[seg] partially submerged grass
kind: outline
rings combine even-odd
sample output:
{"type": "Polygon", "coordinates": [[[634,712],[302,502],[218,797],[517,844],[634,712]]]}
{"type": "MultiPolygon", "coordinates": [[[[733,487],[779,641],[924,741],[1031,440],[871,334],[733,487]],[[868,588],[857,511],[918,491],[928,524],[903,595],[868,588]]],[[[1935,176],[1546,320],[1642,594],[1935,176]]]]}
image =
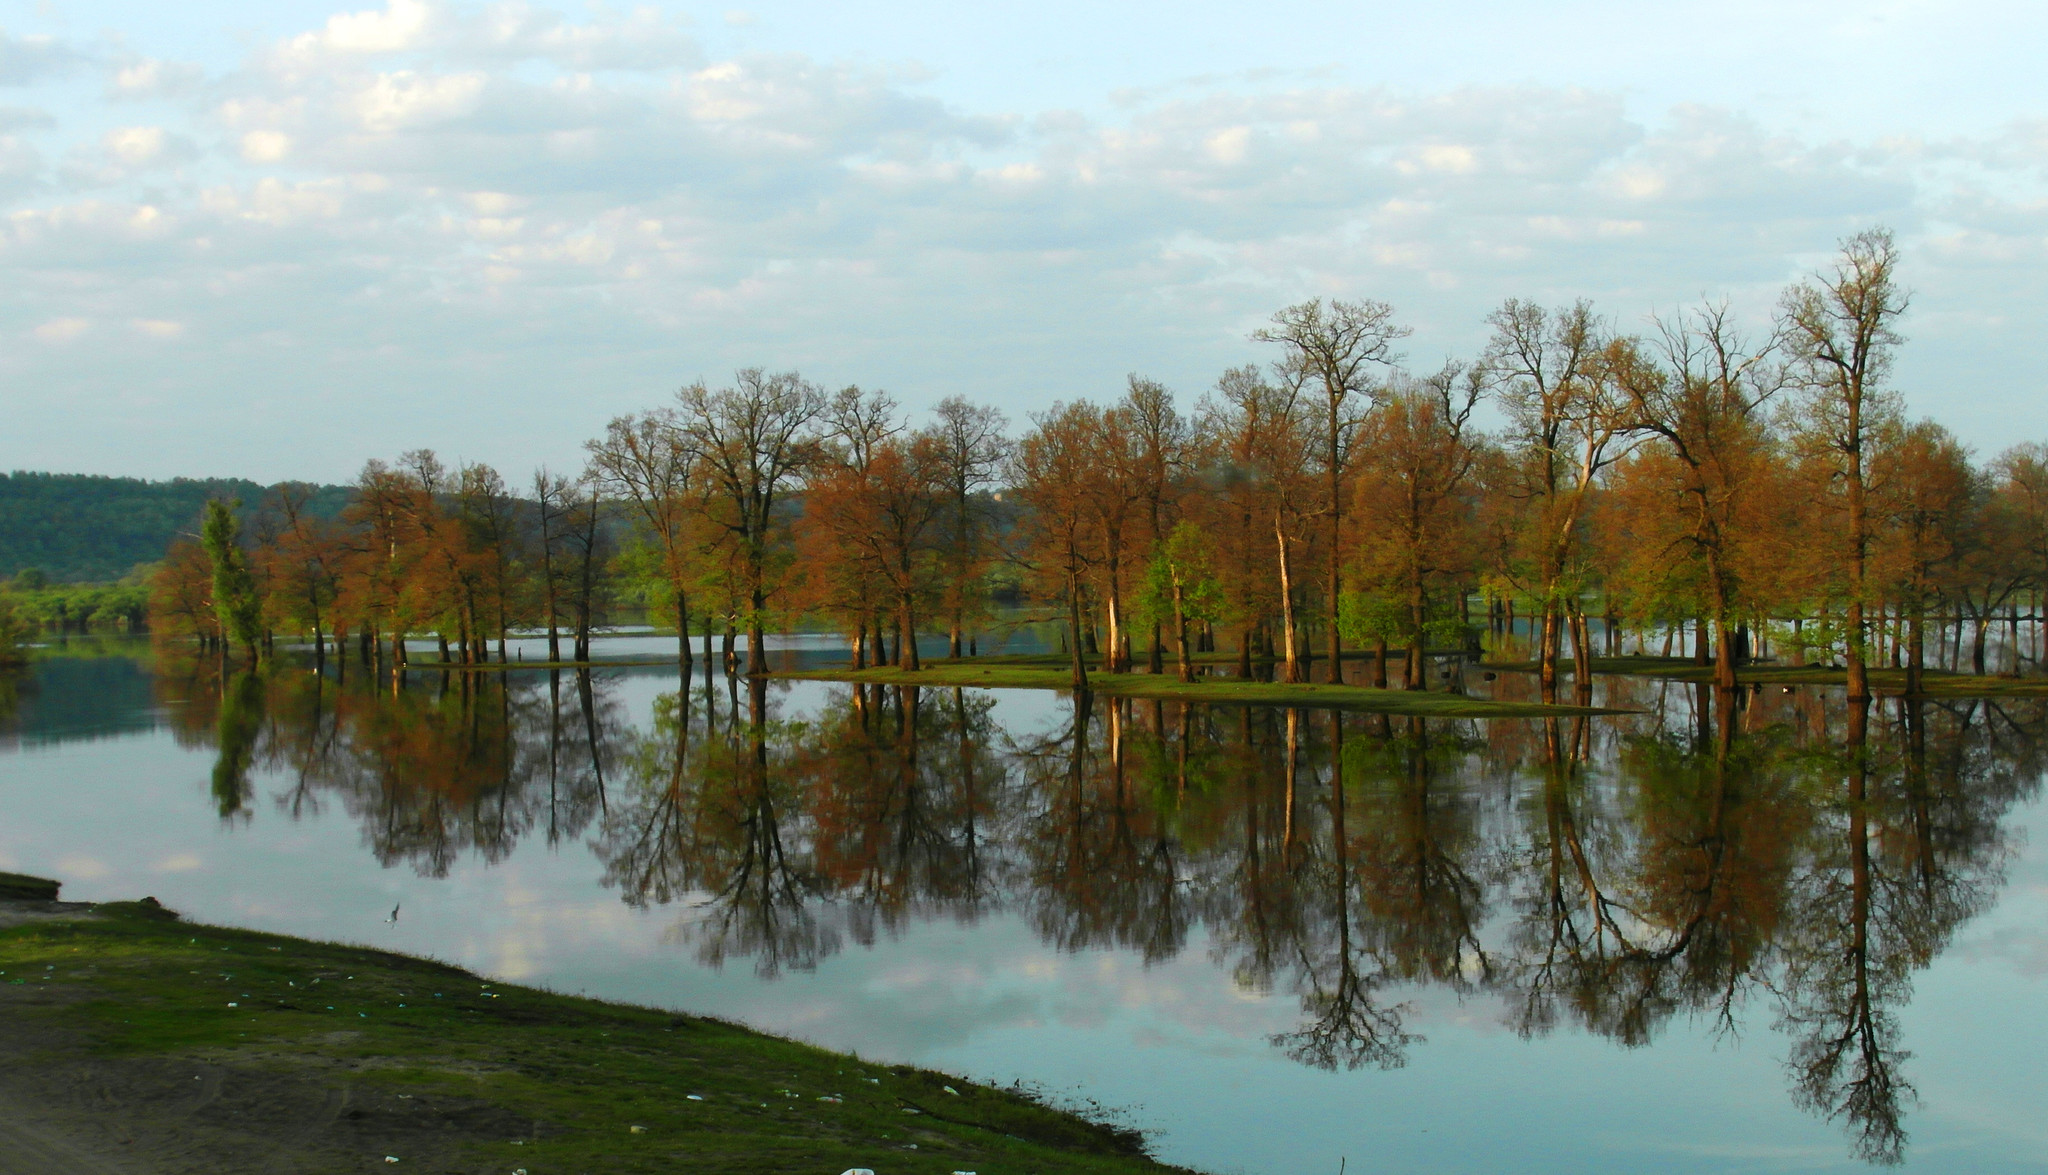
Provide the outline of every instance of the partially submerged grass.
{"type": "MultiPolygon", "coordinates": [[[[1171,674],[1090,672],[1087,676],[1090,690],[1108,695],[1218,704],[1263,705],[1421,716],[1462,717],[1544,717],[1627,712],[1601,708],[1500,701],[1441,692],[1378,689],[1349,685],[1264,682],[1233,677],[1207,677],[1184,683],[1171,674]]],[[[782,671],[772,674],[781,678],[893,685],[1055,690],[1070,691],[1073,687],[1071,668],[1046,666],[1047,658],[933,660],[915,673],[895,667],[782,671]]]]}
{"type": "Polygon", "coordinates": [[[0,984],[25,985],[2,1003],[13,1017],[38,1017],[106,1064],[182,1060],[353,1083],[358,1106],[370,1099],[362,1090],[468,1106],[466,1121],[486,1124],[451,1143],[466,1169],[597,1172],[835,1172],[859,1166],[895,1173],[1169,1171],[1142,1155],[1138,1135],[1048,1107],[1025,1095],[914,1068],[871,1063],[723,1022],[490,982],[443,964],[366,949],[180,922],[148,902],[82,908],[57,906],[0,932],[0,984]]]}
{"type": "Polygon", "coordinates": [[[482,672],[561,669],[583,669],[658,666],[675,667],[679,659],[671,657],[626,657],[586,660],[528,660],[463,662],[410,660],[403,669],[409,673],[444,672],[482,672]]]}
{"type": "MultiPolygon", "coordinates": [[[[2048,679],[1960,674],[1929,668],[1922,671],[1922,697],[2048,696],[2048,679]]],[[[1702,665],[1690,658],[1647,656],[1592,658],[1589,665],[1594,674],[1643,677],[1689,682],[1712,683],[1715,679],[1715,665],[1702,665]]],[[[1771,663],[1740,666],[1735,670],[1738,685],[1846,685],[1846,669],[1831,665],[1792,665],[1771,663]]],[[[1872,666],[1867,673],[1873,691],[1888,695],[1903,695],[1906,687],[1906,670],[1872,666]]],[[[1488,669],[1533,672],[1539,667],[1533,662],[1489,664],[1488,669]]],[[[1571,672],[1575,663],[1567,658],[1559,662],[1560,672],[1571,672]]]]}

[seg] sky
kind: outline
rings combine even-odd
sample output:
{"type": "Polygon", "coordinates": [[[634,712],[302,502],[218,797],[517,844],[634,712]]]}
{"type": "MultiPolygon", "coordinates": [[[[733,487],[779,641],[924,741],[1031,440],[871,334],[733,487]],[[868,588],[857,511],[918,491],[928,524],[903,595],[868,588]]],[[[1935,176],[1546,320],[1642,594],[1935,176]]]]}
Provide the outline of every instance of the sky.
{"type": "Polygon", "coordinates": [[[1192,406],[1225,368],[1275,357],[1248,337],[1276,308],[1310,297],[1379,298],[1413,329],[1403,361],[1427,370],[1483,347],[1487,312],[1509,296],[1559,304],[1586,297],[1622,331],[1701,300],[1727,300],[1760,333],[1784,285],[1826,264],[1842,237],[1878,225],[1897,232],[1913,299],[1894,381],[1910,412],[1939,419],[1984,457],[2048,433],[2038,346],[2048,308],[2048,5],[2000,0],[1693,3],[1270,0],[1248,4],[768,3],[739,7],[429,0],[0,3],[0,469],[337,481],[410,448],[495,465],[518,483],[538,464],[571,471],[608,420],[752,365],[889,391],[915,414],[953,393],[1001,406],[1017,427],[1057,400],[1114,398],[1131,372],[1161,380],[1192,406]]]}

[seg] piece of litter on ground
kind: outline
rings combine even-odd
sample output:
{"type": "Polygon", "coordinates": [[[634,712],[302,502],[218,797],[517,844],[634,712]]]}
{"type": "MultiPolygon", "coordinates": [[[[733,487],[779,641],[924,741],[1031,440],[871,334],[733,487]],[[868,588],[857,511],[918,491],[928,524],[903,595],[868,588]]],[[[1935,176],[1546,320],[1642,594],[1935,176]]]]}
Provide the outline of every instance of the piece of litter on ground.
{"type": "Polygon", "coordinates": [[[941,1087],[944,1093],[955,1096],[959,1096],[958,1091],[949,1085],[941,1087]]]}
{"type": "Polygon", "coordinates": [[[862,1080],[870,1084],[879,1085],[880,1083],[879,1079],[871,1078],[862,1078],[862,1080]]]}
{"type": "Polygon", "coordinates": [[[686,1095],[686,1100],[699,1101],[704,1101],[705,1099],[699,1095],[692,1094],[690,1095],[686,1095]]]}
{"type": "Polygon", "coordinates": [[[646,1132],[646,1128],[641,1125],[630,1125],[629,1132],[633,1134],[642,1134],[646,1132]]]}
{"type": "Polygon", "coordinates": [[[816,1099],[821,1102],[836,1104],[843,1104],[843,1098],[829,1095],[822,1095],[816,1099]]]}
{"type": "Polygon", "coordinates": [[[916,1115],[922,1112],[914,1108],[905,1107],[902,1112],[906,1114],[916,1115]]]}
{"type": "Polygon", "coordinates": [[[401,1161],[398,1157],[388,1155],[384,1157],[384,1162],[388,1164],[396,1164],[401,1161]]]}
{"type": "Polygon", "coordinates": [[[861,1168],[853,1168],[842,1173],[842,1175],[876,1175],[871,1169],[861,1168]]]}
{"type": "Polygon", "coordinates": [[[227,1003],[227,1007],[234,1008],[238,1007],[238,1003],[231,1001],[227,1003]]]}

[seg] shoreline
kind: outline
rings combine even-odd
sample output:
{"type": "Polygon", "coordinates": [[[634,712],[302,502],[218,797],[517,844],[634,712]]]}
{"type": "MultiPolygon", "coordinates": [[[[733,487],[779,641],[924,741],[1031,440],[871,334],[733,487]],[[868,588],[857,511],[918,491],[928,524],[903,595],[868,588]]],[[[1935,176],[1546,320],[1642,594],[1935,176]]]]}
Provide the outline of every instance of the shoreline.
{"type": "Polygon", "coordinates": [[[863,1167],[884,1175],[946,1175],[955,1172],[1180,1172],[1148,1158],[1138,1133],[1047,1105],[1026,1094],[910,1066],[880,1064],[714,1019],[489,981],[451,965],[379,950],[185,922],[150,900],[92,904],[57,901],[55,883],[3,873],[0,877],[0,1175],[98,1175],[102,1173],[421,1170],[439,1172],[836,1172],[863,1167]]]}

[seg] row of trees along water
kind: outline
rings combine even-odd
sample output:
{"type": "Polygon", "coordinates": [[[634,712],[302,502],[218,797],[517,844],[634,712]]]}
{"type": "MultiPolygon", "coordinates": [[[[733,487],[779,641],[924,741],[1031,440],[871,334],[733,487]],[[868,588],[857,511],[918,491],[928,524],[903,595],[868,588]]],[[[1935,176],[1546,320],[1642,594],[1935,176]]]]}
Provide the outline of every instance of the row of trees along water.
{"type": "Polygon", "coordinates": [[[1868,667],[1887,653],[1917,692],[1930,628],[1953,665],[1968,629],[1979,673],[1989,627],[2007,621],[2014,669],[2040,652],[2020,638],[2021,611],[2048,585],[2048,447],[2022,444],[1982,466],[1938,423],[1908,420],[1888,379],[1907,302],[1892,236],[1878,230],[1848,238],[1832,265],[1786,290],[1769,322],[1746,330],[1725,302],[1678,310],[1626,334],[1584,302],[1554,309],[1510,299],[1490,315],[1491,339],[1478,357],[1417,374],[1398,365],[1405,328],[1385,303],[1312,300],[1280,310],[1252,339],[1273,347],[1273,362],[1231,369],[1191,408],[1137,375],[1115,403],[1063,402],[1035,414],[1017,439],[998,410],[948,398],[915,430],[886,394],[849,387],[833,395],[795,375],[743,370],[729,387],[688,386],[673,404],[613,420],[576,477],[540,470],[521,494],[487,465],[448,469],[429,451],[366,465],[343,517],[330,524],[302,509],[308,487],[280,486],[243,535],[224,505],[211,505],[203,541],[178,543],[155,578],[155,623],[257,648],[277,629],[359,640],[365,655],[405,663],[405,633],[439,632],[446,660],[480,661],[517,626],[545,627],[553,660],[566,632],[580,661],[609,601],[632,589],[674,624],[686,673],[694,625],[724,631],[728,664],[744,631],[750,667],[762,667],[763,630],[810,616],[850,633],[852,661],[920,668],[917,634],[943,632],[958,657],[1004,574],[1064,612],[1075,684],[1092,654],[1107,671],[1165,671],[1234,645],[1239,673],[1270,662],[1287,681],[1340,680],[1347,646],[1381,686],[1397,649],[1402,683],[1425,689],[1428,651],[1471,640],[1475,596],[1498,627],[1529,620],[1545,698],[1555,697],[1567,640],[1578,665],[1593,656],[1595,617],[1611,648],[1625,626],[1691,632],[1724,686],[1760,640],[1845,661],[1851,697],[1868,697],[1868,667]],[[1497,429],[1477,424],[1490,400],[1497,429]]]}
{"type": "Polygon", "coordinates": [[[1641,711],[1621,719],[1453,721],[1076,696],[1053,721],[1005,731],[987,692],[860,684],[831,688],[801,722],[778,712],[789,683],[711,673],[659,698],[651,725],[630,722],[617,679],[596,673],[415,674],[405,690],[327,675],[224,672],[215,657],[168,661],[153,678],[182,742],[218,748],[211,794],[224,820],[345,812],[380,861],[440,877],[466,855],[501,861],[525,838],[590,846],[609,886],[633,905],[680,903],[677,937],[711,966],[747,958],[768,978],[929,920],[1018,916],[1061,950],[1123,948],[1158,963],[1200,946],[1246,990],[1297,994],[1301,1021],[1273,1042],[1307,1065],[1396,1066],[1420,1046],[1408,1002],[1429,989],[1449,989],[1528,1038],[1575,1026],[1631,1047],[1652,1043],[1676,1023],[1737,1036],[1761,1017],[1781,1030],[1794,1100],[1846,1126],[1859,1156],[1896,1162],[1912,1097],[1901,1013],[1919,973],[1995,898],[2017,843],[2011,815],[2038,795],[2048,718],[2043,698],[1852,701],[1816,686],[1755,693],[1621,677],[1608,701],[1641,711]]]}

